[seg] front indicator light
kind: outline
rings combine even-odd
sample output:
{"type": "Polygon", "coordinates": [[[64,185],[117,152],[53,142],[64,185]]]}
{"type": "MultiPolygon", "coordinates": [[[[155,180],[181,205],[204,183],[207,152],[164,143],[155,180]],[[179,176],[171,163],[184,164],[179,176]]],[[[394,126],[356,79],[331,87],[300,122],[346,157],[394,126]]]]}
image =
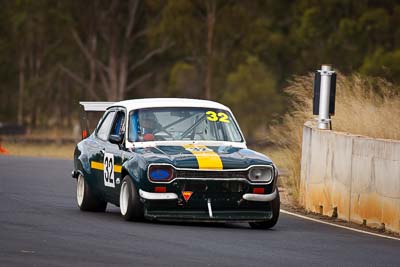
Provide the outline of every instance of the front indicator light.
{"type": "Polygon", "coordinates": [[[157,193],[165,193],[166,191],[166,187],[164,186],[156,186],[154,191],[157,193]]]}
{"type": "Polygon", "coordinates": [[[264,188],[263,188],[255,187],[257,188],[253,188],[253,193],[256,194],[264,194],[265,191],[264,188]]]}

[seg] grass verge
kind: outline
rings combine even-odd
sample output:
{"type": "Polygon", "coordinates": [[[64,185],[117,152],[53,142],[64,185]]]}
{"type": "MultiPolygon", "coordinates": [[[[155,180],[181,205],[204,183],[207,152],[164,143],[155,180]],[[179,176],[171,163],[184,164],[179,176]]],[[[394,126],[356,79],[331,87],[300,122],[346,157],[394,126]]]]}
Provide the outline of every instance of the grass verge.
{"type": "Polygon", "coordinates": [[[39,157],[55,158],[68,159],[73,159],[73,155],[75,146],[74,144],[63,144],[59,145],[55,144],[42,144],[10,143],[6,142],[1,145],[8,150],[8,155],[22,156],[39,157]]]}
{"type": "MultiPolygon", "coordinates": [[[[345,132],[377,138],[394,139],[400,139],[400,87],[379,78],[364,77],[356,74],[350,76],[346,76],[339,73],[337,81],[336,108],[335,114],[332,118],[332,122],[333,130],[345,132]]],[[[272,153],[265,151],[266,154],[270,154],[272,159],[276,161],[278,166],[288,171],[288,181],[286,184],[291,187],[290,190],[297,200],[300,180],[301,149],[303,124],[307,121],[311,120],[315,122],[312,112],[312,106],[313,86],[314,76],[311,74],[306,76],[299,76],[294,78],[285,91],[290,97],[291,101],[291,108],[289,112],[284,115],[283,120],[281,124],[270,127],[268,137],[278,147],[277,152],[272,151],[272,153]]]]}

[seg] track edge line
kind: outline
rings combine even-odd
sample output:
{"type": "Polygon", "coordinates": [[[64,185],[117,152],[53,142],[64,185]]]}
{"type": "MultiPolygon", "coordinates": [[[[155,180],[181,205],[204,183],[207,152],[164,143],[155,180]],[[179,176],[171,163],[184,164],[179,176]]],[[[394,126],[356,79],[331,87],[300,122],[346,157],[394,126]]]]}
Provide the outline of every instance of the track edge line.
{"type": "Polygon", "coordinates": [[[284,210],[285,209],[280,209],[280,213],[281,212],[285,214],[293,216],[307,220],[319,223],[336,227],[352,231],[366,234],[379,237],[395,240],[400,241],[400,238],[393,237],[375,233],[370,232],[353,228],[336,224],[312,218],[302,215],[288,211],[284,210]]]}

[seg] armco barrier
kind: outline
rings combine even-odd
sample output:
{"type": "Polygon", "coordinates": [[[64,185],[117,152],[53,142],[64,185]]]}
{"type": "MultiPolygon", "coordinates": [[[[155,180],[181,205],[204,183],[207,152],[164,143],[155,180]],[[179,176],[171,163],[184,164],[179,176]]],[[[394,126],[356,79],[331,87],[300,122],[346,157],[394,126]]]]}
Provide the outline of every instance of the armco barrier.
{"type": "Polygon", "coordinates": [[[307,210],[330,216],[336,216],[341,219],[378,228],[384,227],[388,230],[400,233],[400,141],[394,140],[376,139],[339,132],[315,129],[310,123],[305,123],[303,131],[300,194],[300,201],[307,210]]]}

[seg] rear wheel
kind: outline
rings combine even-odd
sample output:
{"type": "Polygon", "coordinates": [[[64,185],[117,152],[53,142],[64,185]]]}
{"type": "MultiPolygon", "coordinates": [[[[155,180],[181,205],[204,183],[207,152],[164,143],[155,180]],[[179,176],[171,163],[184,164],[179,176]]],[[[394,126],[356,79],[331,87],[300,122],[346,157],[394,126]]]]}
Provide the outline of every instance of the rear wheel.
{"type": "Polygon", "coordinates": [[[277,192],[277,195],[275,199],[273,200],[272,201],[272,211],[273,215],[272,218],[266,221],[258,222],[250,222],[249,224],[251,228],[256,229],[267,229],[271,228],[276,225],[277,222],[279,217],[280,209],[280,198],[278,188],[276,188],[277,192]]]}
{"type": "Polygon", "coordinates": [[[124,178],[121,185],[120,196],[120,210],[122,215],[125,220],[130,221],[135,220],[135,221],[143,219],[143,206],[140,200],[137,189],[132,181],[131,177],[127,175],[124,178]]]}
{"type": "Polygon", "coordinates": [[[77,203],[81,211],[88,211],[103,212],[106,210],[107,202],[101,200],[96,197],[93,193],[87,182],[83,176],[81,173],[78,177],[77,182],[77,203]]]}

